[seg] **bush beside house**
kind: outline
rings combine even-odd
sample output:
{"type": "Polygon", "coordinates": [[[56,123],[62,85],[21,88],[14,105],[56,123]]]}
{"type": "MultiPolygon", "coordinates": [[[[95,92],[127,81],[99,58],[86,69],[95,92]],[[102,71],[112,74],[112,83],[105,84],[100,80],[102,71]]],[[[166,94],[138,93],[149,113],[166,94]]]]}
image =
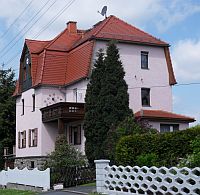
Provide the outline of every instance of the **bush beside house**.
{"type": "Polygon", "coordinates": [[[55,145],[55,151],[54,151],[50,154],[47,156],[49,157],[46,164],[46,167],[50,167],[51,169],[51,184],[59,183],[61,182],[63,183],[65,179],[66,175],[64,175],[66,170],[67,169],[71,167],[84,166],[86,163],[86,158],[77,150],[72,146],[68,144],[67,139],[65,135],[60,135],[57,139],[55,145]]]}
{"type": "MultiPolygon", "coordinates": [[[[172,132],[160,134],[149,134],[133,135],[122,137],[119,141],[116,147],[116,159],[117,163],[125,166],[128,165],[133,166],[137,165],[138,159],[141,163],[141,158],[145,159],[151,162],[157,160],[156,165],[159,166],[168,166],[166,167],[174,166],[178,164],[181,158],[185,158],[188,154],[192,154],[193,150],[193,145],[190,144],[196,137],[200,135],[200,125],[183,131],[172,132]],[[148,157],[144,155],[150,155],[148,154],[153,154],[147,158],[148,157]]],[[[146,165],[146,163],[139,165],[146,165]]]]}

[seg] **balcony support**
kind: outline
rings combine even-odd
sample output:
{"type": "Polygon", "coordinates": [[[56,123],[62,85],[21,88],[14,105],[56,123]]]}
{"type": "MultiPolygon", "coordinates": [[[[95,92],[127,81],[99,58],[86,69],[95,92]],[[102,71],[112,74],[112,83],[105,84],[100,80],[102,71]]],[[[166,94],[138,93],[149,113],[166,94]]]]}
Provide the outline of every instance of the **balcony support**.
{"type": "Polygon", "coordinates": [[[59,118],[58,121],[58,131],[59,135],[64,134],[64,121],[63,120],[59,118]]]}

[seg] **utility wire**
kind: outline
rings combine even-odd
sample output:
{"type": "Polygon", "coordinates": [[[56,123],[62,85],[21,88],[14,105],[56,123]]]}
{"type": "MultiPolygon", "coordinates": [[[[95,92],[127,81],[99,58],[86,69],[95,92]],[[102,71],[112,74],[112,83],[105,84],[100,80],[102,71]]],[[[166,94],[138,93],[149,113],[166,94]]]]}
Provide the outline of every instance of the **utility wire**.
{"type": "Polygon", "coordinates": [[[70,0],[72,1],[68,3],[70,4],[66,4],[57,14],[58,15],[56,15],[51,19],[49,23],[44,26],[34,37],[35,38],[36,38],[40,35],[52,24],[56,21],[58,17],[60,17],[73,3],[77,0],[70,0]]]}
{"type": "Polygon", "coordinates": [[[21,38],[23,38],[23,37],[34,25],[35,24],[38,22],[41,16],[43,16],[50,8],[51,7],[56,3],[56,0],[54,0],[54,1],[40,17],[39,17],[38,18],[26,31],[21,35],[23,36],[20,36],[23,30],[37,17],[40,12],[42,12],[42,11],[47,5],[50,1],[51,0],[48,0],[40,9],[26,24],[14,38],[2,49],[3,53],[0,57],[1,58],[7,54],[10,50],[11,49],[18,43],[21,38]],[[14,44],[11,43],[15,42],[14,43],[14,44]],[[11,46],[11,47],[8,46],[12,45],[11,46]]]}
{"type": "Polygon", "coordinates": [[[29,3],[17,17],[12,23],[0,37],[1,40],[4,36],[5,38],[5,36],[9,31],[12,27],[13,25],[14,27],[14,24],[18,21],[16,20],[20,20],[19,19],[28,9],[33,2],[35,0],[33,0],[30,2],[29,3]]]}
{"type": "MultiPolygon", "coordinates": [[[[35,38],[36,38],[40,35],[52,24],[58,19],[61,15],[62,14],[77,0],[72,0],[66,4],[51,20],[48,24],[43,27],[34,37],[35,38]]],[[[18,52],[5,63],[6,64],[8,64],[12,62],[21,52],[20,50],[19,52],[18,52]]]]}

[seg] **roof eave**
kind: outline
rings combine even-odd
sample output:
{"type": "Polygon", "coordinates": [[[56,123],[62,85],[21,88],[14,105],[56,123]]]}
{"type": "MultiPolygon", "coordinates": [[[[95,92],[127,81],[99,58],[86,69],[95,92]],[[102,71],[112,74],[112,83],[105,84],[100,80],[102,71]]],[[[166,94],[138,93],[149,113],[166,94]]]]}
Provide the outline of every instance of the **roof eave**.
{"type": "Polygon", "coordinates": [[[167,117],[147,116],[137,116],[134,118],[138,118],[146,120],[152,121],[156,122],[154,121],[170,122],[172,121],[175,122],[183,122],[188,123],[189,121],[189,123],[197,121],[193,118],[177,118],[167,117]]]}
{"type": "MultiPolygon", "coordinates": [[[[171,46],[167,43],[165,44],[163,43],[164,44],[153,43],[138,41],[124,40],[119,39],[115,39],[117,41],[123,43],[128,43],[140,45],[147,45],[154,46],[165,47],[169,47],[171,46]]],[[[92,37],[91,38],[91,39],[107,41],[114,40],[110,38],[108,38],[93,37],[92,37]]]]}

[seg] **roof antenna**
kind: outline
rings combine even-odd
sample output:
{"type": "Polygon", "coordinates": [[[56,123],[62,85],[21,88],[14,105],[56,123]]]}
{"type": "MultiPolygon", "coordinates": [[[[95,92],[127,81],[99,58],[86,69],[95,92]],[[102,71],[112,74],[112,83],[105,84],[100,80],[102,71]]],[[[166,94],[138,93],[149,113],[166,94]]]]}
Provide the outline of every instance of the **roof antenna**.
{"type": "Polygon", "coordinates": [[[101,11],[100,13],[98,10],[98,14],[99,12],[103,17],[104,15],[106,20],[107,16],[106,13],[107,15],[107,6],[104,6],[101,11]]]}

